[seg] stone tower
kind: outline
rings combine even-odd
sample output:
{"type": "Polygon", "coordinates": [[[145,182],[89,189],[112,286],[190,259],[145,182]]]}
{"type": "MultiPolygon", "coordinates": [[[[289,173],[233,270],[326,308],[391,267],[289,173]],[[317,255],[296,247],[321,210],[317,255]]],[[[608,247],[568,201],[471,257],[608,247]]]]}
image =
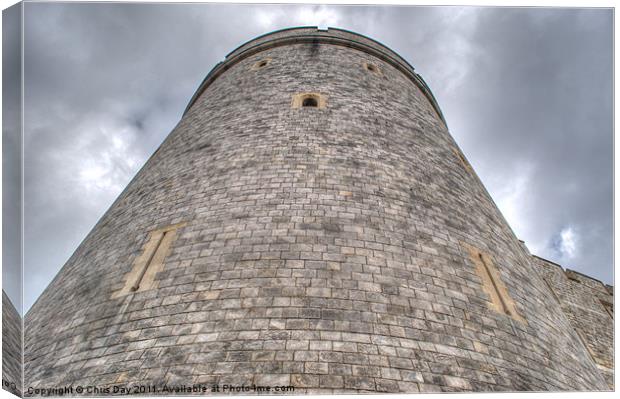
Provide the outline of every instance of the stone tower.
{"type": "Polygon", "coordinates": [[[527,390],[606,390],[606,383],[524,247],[520,244],[450,135],[436,101],[424,81],[402,57],[372,39],[340,29],[294,28],[263,35],[235,49],[206,76],[176,127],[90,233],[25,317],[25,387],[90,386],[95,393],[133,385],[186,389],[228,385],[266,388],[290,393],[360,391],[385,392],[527,390]]]}

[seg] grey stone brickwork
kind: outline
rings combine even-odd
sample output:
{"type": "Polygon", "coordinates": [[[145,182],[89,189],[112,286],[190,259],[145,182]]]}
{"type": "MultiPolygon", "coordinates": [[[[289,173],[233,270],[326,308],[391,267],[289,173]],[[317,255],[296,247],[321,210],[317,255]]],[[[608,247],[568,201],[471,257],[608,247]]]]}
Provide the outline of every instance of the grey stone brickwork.
{"type": "Polygon", "coordinates": [[[22,383],[22,318],[3,289],[2,294],[2,388],[21,397],[22,383]]]}
{"type": "Polygon", "coordinates": [[[286,30],[262,38],[259,52],[252,41],[215,68],[201,86],[180,122],[82,243],[25,317],[25,386],[96,385],[230,384],[294,386],[294,393],[567,390],[603,390],[610,389],[567,318],[474,172],[459,153],[425,84],[388,49],[375,42],[342,30],[286,30]],[[115,297],[153,230],[182,222],[154,289],[115,297]],[[480,249],[494,264],[523,322],[492,309],[466,245],[480,249]],[[291,108],[294,94],[317,93],[327,97],[325,108],[291,108]],[[315,40],[288,41],[301,32],[315,40]],[[381,73],[370,72],[363,63],[374,64],[381,73]],[[254,67],[262,59],[271,59],[264,68],[254,67]]]}
{"type": "Polygon", "coordinates": [[[538,257],[534,258],[542,270],[544,278],[549,285],[556,299],[593,359],[597,366],[605,377],[609,386],[613,389],[614,353],[613,310],[613,290],[598,280],[571,270],[564,270],[560,265],[538,257]]]}

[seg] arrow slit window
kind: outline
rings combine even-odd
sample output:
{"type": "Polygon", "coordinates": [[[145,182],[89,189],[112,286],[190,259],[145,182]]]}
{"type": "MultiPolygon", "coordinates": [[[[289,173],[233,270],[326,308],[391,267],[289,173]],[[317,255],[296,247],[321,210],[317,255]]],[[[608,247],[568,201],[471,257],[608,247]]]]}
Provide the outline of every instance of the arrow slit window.
{"type": "Polygon", "coordinates": [[[480,277],[483,291],[487,293],[490,299],[490,307],[495,311],[509,316],[514,319],[526,323],[525,319],[517,312],[515,304],[510,296],[506,287],[500,277],[499,271],[493,262],[490,256],[474,247],[464,244],[468,251],[471,259],[474,264],[476,273],[480,277]]]}
{"type": "Polygon", "coordinates": [[[137,257],[130,272],[126,274],[123,288],[112,296],[117,297],[131,293],[144,291],[157,288],[158,283],[155,278],[157,273],[163,271],[165,258],[167,257],[171,249],[171,245],[175,239],[177,234],[177,230],[185,224],[176,224],[155,230],[150,232],[149,237],[143,248],[141,255],[137,257]]]}

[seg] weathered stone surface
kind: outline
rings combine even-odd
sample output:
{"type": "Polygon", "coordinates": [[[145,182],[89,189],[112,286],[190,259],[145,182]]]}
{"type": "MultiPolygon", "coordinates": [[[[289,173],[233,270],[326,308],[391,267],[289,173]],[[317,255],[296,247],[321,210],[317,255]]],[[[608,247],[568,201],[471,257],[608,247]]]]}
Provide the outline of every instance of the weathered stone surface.
{"type": "Polygon", "coordinates": [[[543,276],[553,294],[554,298],[559,302],[563,311],[596,365],[604,376],[610,388],[614,388],[613,374],[614,364],[613,292],[613,288],[605,285],[600,281],[571,270],[564,270],[560,265],[535,256],[536,263],[540,266],[543,276]]]}
{"type": "Polygon", "coordinates": [[[341,30],[308,28],[282,31],[263,36],[235,50],[207,78],[180,122],[82,243],[25,318],[25,386],[44,387],[85,384],[109,387],[116,385],[269,384],[295,387],[295,393],[480,391],[503,390],[604,390],[609,388],[539,273],[538,267],[513,234],[474,172],[460,155],[427,88],[403,59],[375,41],[341,30]],[[151,231],[182,222],[152,289],[114,297],[122,289],[151,231]],[[492,261],[522,321],[493,309],[463,242],[481,250],[492,261]],[[327,99],[324,108],[291,108],[292,97],[300,93],[319,93],[327,99]],[[372,63],[380,73],[367,69],[372,63]]]}
{"type": "Polygon", "coordinates": [[[22,397],[22,357],[23,353],[22,336],[22,318],[3,289],[2,294],[2,388],[22,397]]]}

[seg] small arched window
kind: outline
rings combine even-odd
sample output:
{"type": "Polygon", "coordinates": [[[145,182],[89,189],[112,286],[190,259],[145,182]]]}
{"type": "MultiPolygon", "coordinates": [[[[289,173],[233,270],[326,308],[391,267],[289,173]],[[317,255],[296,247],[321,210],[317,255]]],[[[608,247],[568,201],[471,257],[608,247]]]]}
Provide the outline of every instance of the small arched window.
{"type": "Polygon", "coordinates": [[[318,102],[316,98],[314,97],[308,97],[304,98],[302,103],[302,107],[318,107],[318,102]]]}
{"type": "Polygon", "coordinates": [[[270,58],[265,58],[255,62],[251,68],[253,70],[257,70],[265,67],[270,64],[270,63],[272,59],[270,58]]]}
{"type": "Polygon", "coordinates": [[[364,69],[377,75],[382,75],[381,71],[378,66],[375,65],[367,62],[364,62],[363,65],[364,69]]]}
{"type": "Polygon", "coordinates": [[[316,93],[300,93],[293,95],[291,106],[293,108],[315,108],[322,109],[326,107],[327,98],[324,94],[316,93]]]}

